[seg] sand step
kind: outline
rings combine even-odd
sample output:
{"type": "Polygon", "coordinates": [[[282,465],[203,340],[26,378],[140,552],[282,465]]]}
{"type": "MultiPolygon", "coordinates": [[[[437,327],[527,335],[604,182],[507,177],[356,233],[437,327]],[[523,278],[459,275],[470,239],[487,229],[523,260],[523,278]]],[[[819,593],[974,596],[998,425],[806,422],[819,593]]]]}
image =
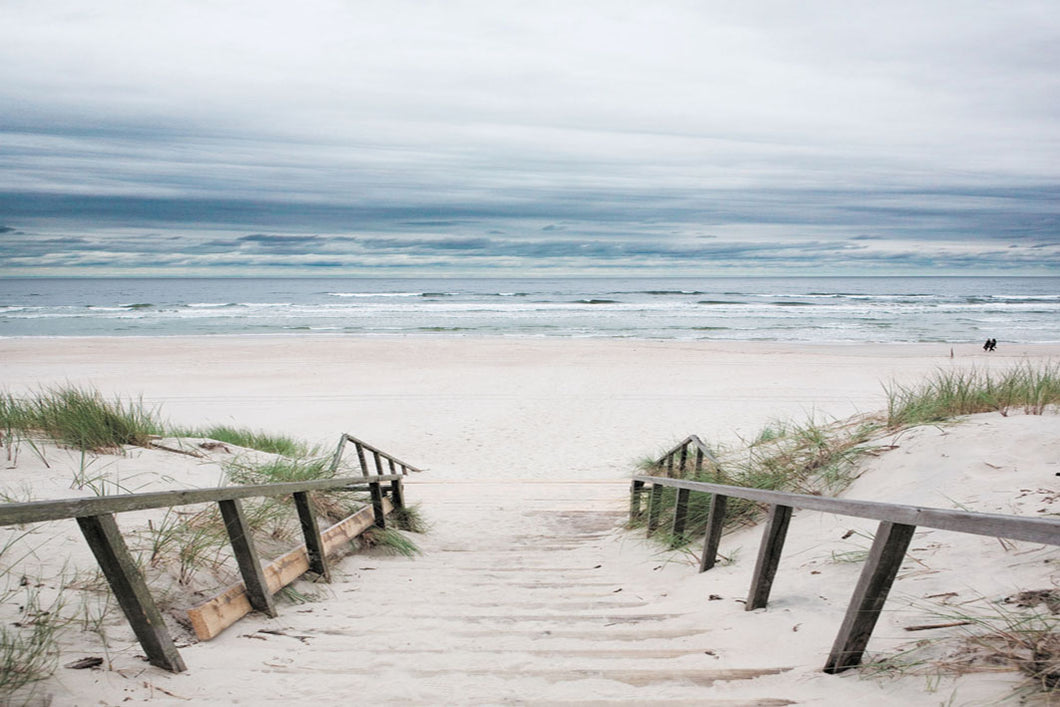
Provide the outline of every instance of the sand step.
{"type": "Polygon", "coordinates": [[[791,703],[768,692],[781,689],[775,678],[791,668],[777,665],[733,665],[711,648],[710,627],[688,619],[688,608],[666,601],[666,590],[651,576],[658,565],[648,551],[632,567],[621,558],[626,498],[622,485],[577,485],[509,484],[415,487],[410,483],[408,497],[417,499],[433,531],[412,538],[424,553],[416,558],[354,555],[337,565],[332,585],[307,588],[321,600],[281,611],[276,620],[250,619],[234,630],[239,650],[260,663],[262,671],[290,679],[302,700],[329,699],[327,692],[317,692],[315,676],[361,702],[387,704],[782,705],[791,703]]]}

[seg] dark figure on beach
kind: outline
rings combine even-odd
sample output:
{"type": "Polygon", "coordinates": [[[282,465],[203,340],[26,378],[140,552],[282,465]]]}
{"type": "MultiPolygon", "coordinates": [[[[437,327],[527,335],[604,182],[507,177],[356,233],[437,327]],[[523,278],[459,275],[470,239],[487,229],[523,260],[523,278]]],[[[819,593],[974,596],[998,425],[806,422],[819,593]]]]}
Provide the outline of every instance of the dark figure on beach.
{"type": "Polygon", "coordinates": [[[987,340],[984,344],[983,349],[984,351],[991,352],[995,350],[997,343],[996,339],[991,338],[987,340]]]}

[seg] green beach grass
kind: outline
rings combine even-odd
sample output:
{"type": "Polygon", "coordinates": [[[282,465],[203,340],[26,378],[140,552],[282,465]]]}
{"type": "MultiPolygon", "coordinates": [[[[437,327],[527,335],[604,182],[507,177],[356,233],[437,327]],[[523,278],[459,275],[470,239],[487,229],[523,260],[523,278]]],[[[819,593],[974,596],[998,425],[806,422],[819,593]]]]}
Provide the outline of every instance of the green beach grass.
{"type": "MultiPolygon", "coordinates": [[[[741,446],[717,449],[718,467],[674,469],[674,477],[754,488],[820,495],[837,495],[847,488],[859,475],[859,459],[874,452],[875,443],[885,435],[921,425],[949,421],[965,415],[988,412],[1007,415],[1015,411],[1039,415],[1060,404],[1060,365],[1049,363],[1034,366],[1029,364],[998,372],[976,370],[940,371],[917,385],[904,386],[895,384],[885,386],[887,411],[879,415],[865,415],[838,422],[821,423],[811,420],[804,423],[774,422],[741,446]]],[[[711,495],[693,493],[689,498],[686,537],[702,534],[705,530],[711,495]]],[[[754,522],[762,515],[762,505],[745,499],[729,498],[725,524],[731,527],[754,522]]],[[[664,489],[659,528],[668,527],[676,497],[674,489],[664,489]]],[[[640,463],[640,471],[651,474],[664,472],[655,459],[640,463]]],[[[660,540],[671,546],[682,546],[687,540],[660,535],[660,540]]]]}

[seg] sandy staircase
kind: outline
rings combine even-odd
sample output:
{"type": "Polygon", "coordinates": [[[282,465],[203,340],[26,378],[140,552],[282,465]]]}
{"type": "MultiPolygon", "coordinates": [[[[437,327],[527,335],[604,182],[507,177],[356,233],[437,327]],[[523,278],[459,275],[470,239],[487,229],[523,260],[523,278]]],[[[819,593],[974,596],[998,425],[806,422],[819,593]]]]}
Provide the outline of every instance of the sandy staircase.
{"type": "Polygon", "coordinates": [[[731,667],[711,646],[710,631],[688,609],[667,601],[668,582],[676,573],[688,577],[689,566],[668,566],[657,550],[621,531],[627,509],[624,483],[548,482],[450,483],[409,481],[407,497],[419,502],[432,531],[415,539],[424,553],[415,559],[358,555],[345,559],[335,582],[324,591],[340,601],[322,601],[284,610],[278,619],[249,618],[233,629],[241,651],[256,652],[271,683],[286,684],[307,702],[334,698],[336,684],[358,704],[675,704],[775,705],[791,703],[777,695],[777,683],[748,691],[754,679],[784,672],[783,666],[731,667]]]}

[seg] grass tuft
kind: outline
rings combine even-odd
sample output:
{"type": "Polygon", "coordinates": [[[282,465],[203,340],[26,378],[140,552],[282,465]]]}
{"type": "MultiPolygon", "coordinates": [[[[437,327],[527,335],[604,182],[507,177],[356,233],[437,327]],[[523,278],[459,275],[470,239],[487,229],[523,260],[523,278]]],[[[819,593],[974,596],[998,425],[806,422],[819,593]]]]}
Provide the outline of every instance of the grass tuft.
{"type": "Polygon", "coordinates": [[[888,400],[887,426],[893,430],[946,420],[957,416],[996,411],[1006,416],[1012,409],[1021,409],[1028,414],[1042,414],[1048,406],[1060,404],[1060,364],[1046,364],[1035,366],[1028,364],[996,374],[980,370],[940,371],[922,384],[907,387],[895,384],[885,388],[888,400]]]}
{"type": "Polygon", "coordinates": [[[163,427],[156,413],[145,408],[141,401],[125,402],[119,399],[108,401],[99,392],[73,387],[48,389],[26,399],[7,394],[0,396],[0,428],[4,437],[10,440],[19,435],[42,434],[58,443],[86,451],[104,451],[128,445],[146,446],[153,436],[162,434],[163,427]]]}
{"type": "Polygon", "coordinates": [[[429,523],[425,520],[418,504],[395,509],[389,522],[393,522],[396,527],[405,531],[419,534],[423,534],[429,532],[430,527],[429,523]]]}
{"type": "MultiPolygon", "coordinates": [[[[690,462],[684,469],[677,465],[671,474],[676,478],[754,488],[812,494],[835,494],[846,488],[857,476],[859,458],[871,450],[867,444],[882,427],[882,422],[872,418],[860,418],[855,420],[825,425],[810,421],[800,425],[774,423],[742,447],[717,450],[718,466],[707,465],[697,471],[690,462]]],[[[664,536],[661,541],[674,548],[683,546],[687,538],[705,533],[711,500],[711,494],[696,493],[689,495],[684,538],[664,536]]],[[[726,526],[732,527],[754,523],[761,517],[763,506],[753,501],[730,497],[726,509],[726,526]]],[[[671,488],[663,488],[659,528],[666,528],[672,521],[677,492],[671,488]]],[[[653,462],[646,464],[648,473],[662,473],[664,469],[653,462]]]]}
{"type": "Polygon", "coordinates": [[[411,558],[421,554],[420,548],[412,541],[399,531],[391,528],[382,529],[377,527],[372,527],[365,531],[360,538],[368,549],[377,549],[385,554],[399,555],[411,558]]]}
{"type": "Polygon", "coordinates": [[[292,458],[304,458],[314,455],[317,450],[296,439],[283,435],[270,434],[245,428],[241,428],[222,425],[217,425],[204,429],[182,430],[178,436],[197,437],[204,437],[237,446],[292,458]]]}

